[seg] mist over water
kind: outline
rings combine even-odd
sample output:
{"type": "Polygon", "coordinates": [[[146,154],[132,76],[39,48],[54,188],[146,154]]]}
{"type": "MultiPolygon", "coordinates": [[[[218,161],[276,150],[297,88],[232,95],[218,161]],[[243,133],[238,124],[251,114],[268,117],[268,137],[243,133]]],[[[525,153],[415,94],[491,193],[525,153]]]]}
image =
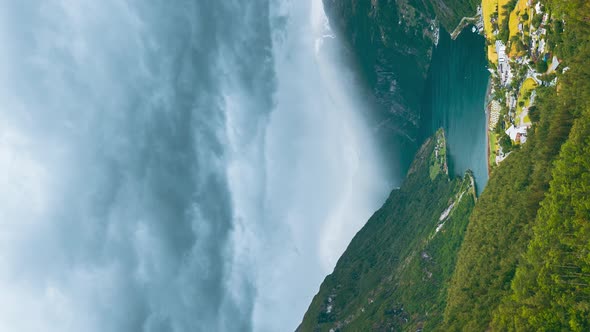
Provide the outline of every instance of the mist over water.
{"type": "Polygon", "coordinates": [[[295,329],[325,274],[329,273],[349,241],[384,200],[397,176],[380,157],[372,135],[366,126],[354,76],[339,56],[339,45],[329,29],[320,0],[299,1],[277,0],[234,1],[41,0],[0,2],[0,180],[0,308],[0,331],[271,331],[295,329]]]}

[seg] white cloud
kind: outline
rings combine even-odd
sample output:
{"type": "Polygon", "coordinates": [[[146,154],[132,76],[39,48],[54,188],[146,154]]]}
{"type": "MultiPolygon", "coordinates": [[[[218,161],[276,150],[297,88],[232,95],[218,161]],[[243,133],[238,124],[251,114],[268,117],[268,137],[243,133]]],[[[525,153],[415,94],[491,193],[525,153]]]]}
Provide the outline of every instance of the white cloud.
{"type": "Polygon", "coordinates": [[[330,272],[353,236],[382,203],[390,189],[383,162],[378,154],[370,131],[362,114],[365,106],[360,101],[360,90],[350,69],[340,57],[340,46],[326,24],[320,0],[304,1],[275,1],[271,12],[274,16],[274,55],[277,80],[276,104],[266,131],[265,167],[267,183],[265,193],[265,226],[268,233],[258,257],[258,299],[254,315],[256,330],[265,331],[287,330],[296,328],[325,275],[330,272]]]}
{"type": "Polygon", "coordinates": [[[47,0],[0,3],[0,202],[0,331],[146,331],[279,330],[295,328],[325,274],[329,272],[352,236],[381,203],[389,189],[371,134],[365,124],[353,76],[338,55],[339,49],[326,27],[319,0],[301,1],[275,0],[270,3],[235,1],[188,1],[184,2],[124,0],[47,0]]]}

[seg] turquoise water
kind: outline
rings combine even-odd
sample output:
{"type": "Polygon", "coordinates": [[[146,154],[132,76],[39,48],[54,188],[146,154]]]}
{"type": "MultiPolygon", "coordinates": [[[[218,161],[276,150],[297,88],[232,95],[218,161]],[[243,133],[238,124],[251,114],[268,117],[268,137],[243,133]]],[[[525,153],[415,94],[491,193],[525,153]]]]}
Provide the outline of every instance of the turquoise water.
{"type": "Polygon", "coordinates": [[[447,33],[442,33],[438,46],[434,52],[428,80],[426,87],[424,110],[424,128],[427,135],[431,135],[436,129],[441,127],[445,129],[448,138],[449,162],[450,172],[456,175],[463,175],[468,168],[474,172],[478,194],[482,191],[488,180],[486,156],[486,123],[484,105],[489,73],[486,68],[487,61],[484,54],[485,38],[471,32],[471,27],[467,27],[456,40],[452,41],[447,33]]]}

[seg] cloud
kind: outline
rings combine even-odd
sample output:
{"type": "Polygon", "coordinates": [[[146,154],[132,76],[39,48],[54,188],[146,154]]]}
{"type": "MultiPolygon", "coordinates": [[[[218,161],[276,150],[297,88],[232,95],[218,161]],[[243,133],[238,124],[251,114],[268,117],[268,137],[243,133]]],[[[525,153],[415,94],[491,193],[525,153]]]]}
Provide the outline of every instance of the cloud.
{"type": "Polygon", "coordinates": [[[362,115],[363,110],[354,76],[339,55],[338,41],[329,36],[319,1],[185,1],[181,2],[125,0],[46,0],[2,3],[0,15],[0,202],[0,330],[19,331],[270,331],[294,329],[326,273],[330,272],[349,240],[384,199],[389,189],[387,172],[362,115]]]}
{"type": "MultiPolygon", "coordinates": [[[[45,1],[4,4],[0,37],[6,47],[2,53],[2,135],[0,157],[2,192],[0,227],[4,228],[0,271],[1,307],[0,326],[3,330],[34,331],[149,331],[250,330],[253,287],[247,277],[233,276],[231,237],[234,219],[226,171],[227,160],[224,106],[219,101],[224,92],[217,70],[235,51],[220,43],[250,28],[246,25],[252,16],[236,21],[238,6],[189,2],[173,5],[163,2],[111,1],[45,1]],[[226,30],[227,17],[234,17],[235,31],[226,30]],[[230,282],[244,289],[227,289],[230,282]]],[[[238,63],[225,71],[237,72],[244,67],[238,63]]],[[[253,76],[244,72],[243,81],[253,76]]]]}
{"type": "Polygon", "coordinates": [[[273,28],[273,50],[277,80],[276,105],[271,115],[266,132],[265,164],[266,176],[265,203],[265,227],[269,235],[262,242],[262,251],[258,256],[258,294],[254,316],[255,329],[260,331],[295,330],[324,277],[330,272],[353,236],[382,203],[390,189],[390,177],[378,152],[375,141],[363,115],[365,111],[359,86],[351,69],[341,57],[341,46],[328,27],[320,0],[294,2],[276,0],[271,7],[271,20],[273,28]]]}

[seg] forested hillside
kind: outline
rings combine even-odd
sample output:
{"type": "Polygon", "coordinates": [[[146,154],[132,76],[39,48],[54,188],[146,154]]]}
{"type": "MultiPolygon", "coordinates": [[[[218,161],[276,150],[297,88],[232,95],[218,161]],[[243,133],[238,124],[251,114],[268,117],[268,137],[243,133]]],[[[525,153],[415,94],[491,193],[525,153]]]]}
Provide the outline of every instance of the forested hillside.
{"type": "Polygon", "coordinates": [[[417,154],[407,177],[401,188],[393,191],[387,201],[357,234],[339,261],[333,273],[326,278],[305,315],[299,331],[334,331],[338,330],[357,331],[380,330],[384,331],[399,330],[415,331],[421,328],[431,328],[440,324],[445,306],[447,284],[455,265],[457,251],[461,244],[470,213],[475,203],[475,194],[472,176],[468,174],[464,179],[448,179],[444,135],[439,131],[436,137],[428,140],[417,154]]]}
{"type": "Polygon", "coordinates": [[[471,17],[475,16],[477,7],[481,2],[481,0],[429,0],[436,14],[437,19],[439,20],[441,24],[449,33],[453,31],[460,22],[463,17],[471,17]]]}
{"type": "Polygon", "coordinates": [[[542,203],[533,230],[533,237],[521,263],[517,268],[510,295],[506,297],[495,316],[494,326],[496,330],[523,331],[521,330],[552,331],[567,329],[574,331],[587,331],[590,327],[590,254],[590,112],[586,111],[573,127],[569,139],[564,145],[554,168],[549,193],[542,203]]]}
{"type": "Polygon", "coordinates": [[[584,0],[569,1],[553,0],[544,3],[552,12],[552,19],[566,24],[554,24],[566,28],[550,31],[549,37],[558,55],[570,69],[563,73],[558,73],[558,86],[541,88],[536,108],[532,114],[533,125],[529,141],[520,150],[514,151],[494,173],[474,211],[459,256],[457,266],[450,289],[444,324],[439,330],[485,331],[490,327],[498,331],[512,330],[523,331],[590,330],[590,267],[588,258],[590,238],[590,131],[590,71],[588,64],[590,57],[590,3],[584,0]]]}
{"type": "Polygon", "coordinates": [[[528,110],[532,123],[526,144],[518,145],[494,172],[472,211],[472,200],[458,199],[467,187],[467,180],[449,182],[446,176],[432,176],[437,167],[426,170],[424,149],[435,149],[432,140],[422,148],[406,181],[400,190],[395,190],[386,203],[356,236],[331,275],[327,277],[305,316],[300,331],[388,331],[392,330],[457,331],[590,331],[590,3],[586,0],[545,0],[541,2],[548,14],[547,43],[561,63],[561,70],[554,73],[558,83],[538,87],[535,105],[528,110]],[[436,231],[438,217],[447,205],[460,201],[440,232],[436,231]]]}

